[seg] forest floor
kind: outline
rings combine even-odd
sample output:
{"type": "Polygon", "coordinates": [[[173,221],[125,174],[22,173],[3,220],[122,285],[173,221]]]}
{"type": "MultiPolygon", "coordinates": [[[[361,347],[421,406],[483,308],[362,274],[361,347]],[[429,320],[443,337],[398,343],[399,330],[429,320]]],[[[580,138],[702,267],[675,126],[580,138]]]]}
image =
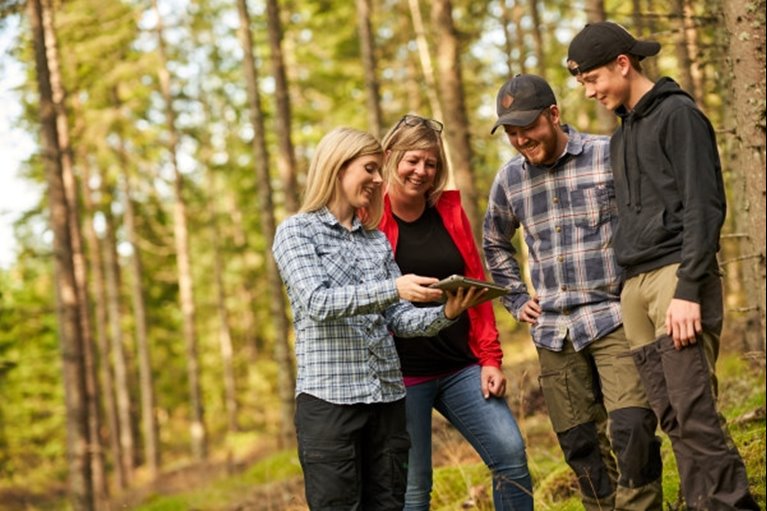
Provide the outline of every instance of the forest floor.
{"type": "MultiPolygon", "coordinates": [[[[190,465],[161,475],[158,479],[117,499],[115,510],[163,511],[196,509],[226,511],[303,511],[307,509],[298,461],[293,448],[283,451],[278,450],[272,445],[261,444],[243,459],[213,461],[203,464],[190,465]],[[203,488],[208,485],[207,489],[189,495],[190,490],[203,488]],[[261,467],[265,464],[273,463],[273,468],[261,467]],[[279,477],[277,472],[285,473],[288,477],[279,477]]],[[[435,469],[442,467],[456,468],[458,473],[435,479],[435,501],[460,501],[459,507],[463,509],[493,509],[489,485],[483,482],[485,469],[479,457],[450,424],[436,413],[433,428],[434,447],[433,460],[435,469]]],[[[547,420],[544,402],[537,383],[538,368],[532,343],[526,337],[514,339],[511,343],[503,342],[508,348],[505,356],[504,369],[509,380],[508,388],[516,390],[507,398],[519,421],[519,425],[529,445],[545,446],[546,451],[554,448],[556,440],[547,420]]],[[[576,484],[568,479],[565,492],[570,494],[576,484]]]]}
{"type": "MultiPolygon", "coordinates": [[[[130,490],[113,497],[111,511],[303,511],[307,509],[303,494],[303,481],[294,448],[279,450],[273,439],[261,439],[236,452],[214,453],[206,463],[181,462],[165,470],[150,483],[141,473],[130,490]]],[[[536,508],[546,511],[574,511],[582,508],[578,502],[574,478],[562,459],[549,423],[537,381],[538,367],[534,349],[526,336],[518,333],[510,339],[504,339],[505,359],[504,368],[509,380],[507,399],[515,413],[528,447],[529,464],[535,483],[536,508]]],[[[743,332],[734,328],[726,334],[719,370],[722,390],[719,400],[730,421],[730,427],[747,465],[754,491],[762,506],[765,501],[765,360],[763,352],[748,353],[743,332]]],[[[432,509],[443,511],[466,509],[485,511],[493,509],[489,474],[476,453],[444,419],[434,414],[434,456],[435,478],[432,509]]],[[[65,510],[63,485],[42,492],[19,488],[0,492],[0,511],[65,510]]],[[[667,511],[678,511],[681,507],[675,503],[678,486],[668,442],[664,440],[664,483],[667,511]]]]}

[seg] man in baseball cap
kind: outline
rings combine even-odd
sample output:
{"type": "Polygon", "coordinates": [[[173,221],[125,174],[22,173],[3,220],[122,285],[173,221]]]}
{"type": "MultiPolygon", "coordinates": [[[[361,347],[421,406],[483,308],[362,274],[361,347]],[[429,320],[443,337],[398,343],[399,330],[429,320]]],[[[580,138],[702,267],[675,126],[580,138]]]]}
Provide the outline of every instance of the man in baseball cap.
{"type": "Polygon", "coordinates": [[[541,112],[551,106],[557,104],[556,98],[549,84],[541,77],[529,74],[518,75],[507,81],[499,90],[497,95],[496,104],[498,118],[491,131],[492,134],[500,125],[521,126],[527,126],[533,123],[541,112]]]}
{"type": "Polygon", "coordinates": [[[652,41],[640,41],[636,39],[622,26],[611,22],[604,21],[586,25],[575,37],[569,45],[567,62],[570,72],[575,76],[609,63],[621,54],[636,56],[638,60],[658,54],[661,47],[659,43],[652,41]]]}
{"type": "Polygon", "coordinates": [[[632,358],[626,356],[629,348],[621,323],[620,302],[621,272],[612,249],[615,203],[608,137],[581,133],[561,122],[557,100],[549,84],[540,76],[521,74],[503,83],[497,94],[497,118],[492,131],[502,126],[507,138],[518,153],[499,170],[491,189],[484,222],[483,248],[493,280],[511,290],[501,302],[519,322],[527,323],[539,357],[542,391],[563,455],[579,481],[582,503],[587,511],[611,510],[634,511],[661,510],[662,501],[660,444],[655,436],[657,424],[632,358]],[[511,241],[521,226],[527,246],[532,285],[529,290],[521,273],[519,252],[511,241]]]}
{"type": "Polygon", "coordinates": [[[721,275],[717,261],[720,232],[726,214],[726,199],[714,128],[690,95],[668,76],[654,81],[645,75],[639,61],[660,51],[659,43],[639,40],[615,23],[603,22],[588,25],[570,42],[567,67],[585,89],[585,94],[617,113],[622,122],[609,141],[619,219],[612,246],[626,277],[621,294],[623,323],[631,351],[652,407],[674,450],[682,493],[688,510],[759,510],[751,493],[745,466],[725,426],[717,405],[715,367],[719,347],[723,316],[721,275]]]}

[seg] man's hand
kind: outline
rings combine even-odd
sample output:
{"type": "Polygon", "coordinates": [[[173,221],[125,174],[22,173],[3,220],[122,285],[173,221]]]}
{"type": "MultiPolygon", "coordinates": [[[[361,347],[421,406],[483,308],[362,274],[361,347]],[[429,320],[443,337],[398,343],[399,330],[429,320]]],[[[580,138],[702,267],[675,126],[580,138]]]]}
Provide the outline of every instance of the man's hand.
{"type": "Polygon", "coordinates": [[[527,301],[524,305],[520,311],[518,319],[519,321],[528,323],[534,326],[541,314],[541,308],[539,304],[539,300],[536,296],[527,301]]]}
{"type": "Polygon", "coordinates": [[[666,313],[666,334],[672,337],[676,349],[678,350],[686,346],[696,343],[696,335],[702,331],[700,304],[695,302],[674,298],[671,301],[666,313]]]}
{"type": "Polygon", "coordinates": [[[495,397],[504,397],[506,390],[506,378],[501,369],[493,366],[482,366],[481,371],[481,385],[482,393],[485,399],[488,399],[491,395],[495,397]]]}

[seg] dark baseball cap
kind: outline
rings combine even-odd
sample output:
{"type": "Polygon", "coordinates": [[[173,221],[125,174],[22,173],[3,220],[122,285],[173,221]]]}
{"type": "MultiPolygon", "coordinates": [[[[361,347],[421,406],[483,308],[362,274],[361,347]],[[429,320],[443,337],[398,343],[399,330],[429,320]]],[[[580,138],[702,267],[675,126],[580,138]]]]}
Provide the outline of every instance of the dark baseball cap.
{"type": "Polygon", "coordinates": [[[497,112],[498,118],[491,131],[491,135],[500,125],[508,125],[522,127],[532,124],[543,110],[557,103],[555,95],[548,83],[541,77],[530,74],[519,74],[504,83],[497,93],[497,112]]]}
{"type": "Polygon", "coordinates": [[[641,59],[655,55],[660,51],[661,45],[654,41],[640,41],[635,38],[621,25],[611,22],[604,21],[586,25],[574,38],[570,44],[568,50],[567,64],[570,71],[573,75],[577,75],[609,63],[621,54],[632,55],[641,59]]]}

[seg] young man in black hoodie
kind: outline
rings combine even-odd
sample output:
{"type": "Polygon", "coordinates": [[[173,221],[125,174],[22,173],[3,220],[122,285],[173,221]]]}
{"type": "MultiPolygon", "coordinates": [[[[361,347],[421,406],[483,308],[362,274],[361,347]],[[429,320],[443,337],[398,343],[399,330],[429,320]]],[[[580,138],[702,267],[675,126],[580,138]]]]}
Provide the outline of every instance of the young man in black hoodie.
{"type": "Polygon", "coordinates": [[[714,369],[719,347],[723,313],[722,290],[717,258],[720,230],[726,214],[725,195],[717,146],[711,123],[696,106],[693,98],[667,76],[654,83],[643,73],[640,61],[661,51],[658,42],[637,40],[621,26],[608,21],[589,24],[573,38],[568,50],[568,68],[584,88],[587,97],[595,99],[621,117],[621,125],[611,137],[610,150],[620,222],[614,237],[614,251],[627,276],[621,296],[625,331],[650,402],[673,446],[684,497],[689,510],[759,510],[749,490],[745,467],[716,407],[716,380],[714,369]]]}

